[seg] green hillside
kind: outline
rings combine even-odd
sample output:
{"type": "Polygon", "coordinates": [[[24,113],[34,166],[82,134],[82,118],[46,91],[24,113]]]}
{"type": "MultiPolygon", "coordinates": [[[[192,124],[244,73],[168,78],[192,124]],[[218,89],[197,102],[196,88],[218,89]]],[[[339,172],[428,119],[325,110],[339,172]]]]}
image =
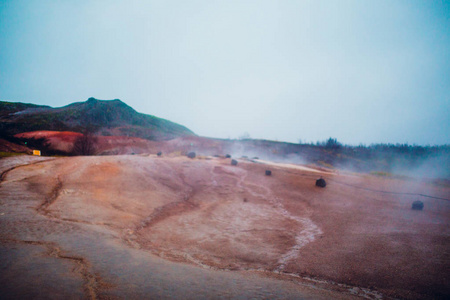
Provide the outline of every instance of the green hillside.
{"type": "Polygon", "coordinates": [[[48,106],[41,106],[32,104],[5,102],[0,101],[0,130],[3,135],[13,135],[18,133],[41,130],[70,131],[83,132],[89,128],[100,135],[123,135],[143,138],[151,140],[166,140],[188,135],[195,135],[192,131],[181,125],[154,116],[139,113],[123,102],[117,99],[113,100],[100,100],[90,97],[87,101],[74,103],[60,108],[52,108],[48,106]]]}

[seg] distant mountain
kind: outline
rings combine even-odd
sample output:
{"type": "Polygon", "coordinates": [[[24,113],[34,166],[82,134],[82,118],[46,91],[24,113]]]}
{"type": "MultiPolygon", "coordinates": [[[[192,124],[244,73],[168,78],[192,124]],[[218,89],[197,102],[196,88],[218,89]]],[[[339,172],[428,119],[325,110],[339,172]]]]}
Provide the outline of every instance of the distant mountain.
{"type": "Polygon", "coordinates": [[[42,130],[83,132],[89,129],[100,135],[110,136],[108,135],[138,137],[150,140],[167,140],[179,137],[195,135],[192,131],[181,125],[150,115],[142,114],[137,112],[132,108],[120,100],[99,100],[94,98],[90,98],[84,102],[76,102],[60,108],[55,108],[33,104],[17,103],[0,101],[0,134],[10,136],[18,133],[42,130]]]}

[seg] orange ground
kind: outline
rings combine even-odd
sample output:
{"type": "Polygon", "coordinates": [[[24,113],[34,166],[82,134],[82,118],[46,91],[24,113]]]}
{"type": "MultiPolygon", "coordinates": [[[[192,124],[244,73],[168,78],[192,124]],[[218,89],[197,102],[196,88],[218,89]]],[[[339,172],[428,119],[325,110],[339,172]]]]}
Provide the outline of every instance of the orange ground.
{"type": "Polygon", "coordinates": [[[0,170],[3,174],[0,190],[0,253],[3,258],[0,290],[6,295],[45,298],[50,295],[65,296],[74,290],[74,298],[141,298],[145,296],[172,298],[322,298],[445,298],[449,297],[449,229],[450,201],[450,187],[408,180],[325,172],[286,165],[260,163],[240,160],[237,166],[230,166],[230,159],[207,157],[192,159],[184,157],[157,157],[150,154],[100,157],[44,158],[17,157],[0,160],[0,170]],[[26,290],[25,286],[33,286],[38,272],[62,283],[55,287],[42,278],[42,290],[26,290]],[[423,211],[411,211],[411,203],[418,199],[426,203],[423,211]],[[314,182],[321,175],[329,183],[325,189],[315,187],[314,182]],[[380,191],[429,195],[440,199],[412,195],[381,193],[380,191]],[[264,176],[265,169],[272,169],[272,176],[264,176]]]}

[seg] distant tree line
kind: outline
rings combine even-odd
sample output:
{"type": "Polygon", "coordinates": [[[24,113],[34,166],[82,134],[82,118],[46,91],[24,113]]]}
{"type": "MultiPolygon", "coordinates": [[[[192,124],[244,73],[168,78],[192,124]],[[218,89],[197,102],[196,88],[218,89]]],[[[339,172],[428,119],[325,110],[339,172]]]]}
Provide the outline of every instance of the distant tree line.
{"type": "Polygon", "coordinates": [[[320,162],[326,165],[331,165],[335,167],[342,167],[362,171],[381,170],[389,172],[400,169],[406,170],[421,167],[425,164],[431,169],[442,170],[446,177],[450,176],[450,145],[423,146],[397,143],[398,144],[372,144],[367,146],[362,144],[357,146],[345,145],[330,137],[327,140],[298,145],[298,148],[293,146],[285,149],[284,154],[297,153],[311,162],[320,162]]]}
{"type": "Polygon", "coordinates": [[[341,143],[335,138],[331,137],[323,141],[312,142],[308,144],[301,144],[301,138],[299,144],[305,145],[314,146],[327,149],[340,150],[364,151],[387,152],[391,152],[416,155],[421,156],[425,154],[450,150],[450,145],[433,145],[435,146],[427,145],[425,146],[396,143],[397,144],[387,143],[380,143],[367,145],[361,144],[357,146],[350,145],[346,145],[341,143]]]}

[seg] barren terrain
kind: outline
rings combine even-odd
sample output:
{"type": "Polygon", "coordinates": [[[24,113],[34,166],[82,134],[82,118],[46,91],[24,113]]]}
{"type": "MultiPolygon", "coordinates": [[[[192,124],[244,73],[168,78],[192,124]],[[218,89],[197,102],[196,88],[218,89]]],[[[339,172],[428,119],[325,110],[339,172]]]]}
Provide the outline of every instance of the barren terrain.
{"type": "Polygon", "coordinates": [[[255,160],[240,160],[237,166],[230,166],[230,159],[219,157],[199,157],[191,159],[182,156],[160,157],[142,154],[138,155],[51,158],[23,156],[1,159],[0,214],[0,293],[5,299],[19,298],[49,299],[156,298],[254,298],[285,299],[374,298],[444,299],[450,296],[449,224],[450,216],[450,186],[422,181],[323,171],[298,165],[279,164],[255,160]],[[414,200],[424,201],[424,211],[410,210],[414,200]],[[321,176],[328,182],[326,188],[315,187],[315,180],[321,176]],[[272,170],[272,176],[264,176],[267,169],[272,170]]]}

